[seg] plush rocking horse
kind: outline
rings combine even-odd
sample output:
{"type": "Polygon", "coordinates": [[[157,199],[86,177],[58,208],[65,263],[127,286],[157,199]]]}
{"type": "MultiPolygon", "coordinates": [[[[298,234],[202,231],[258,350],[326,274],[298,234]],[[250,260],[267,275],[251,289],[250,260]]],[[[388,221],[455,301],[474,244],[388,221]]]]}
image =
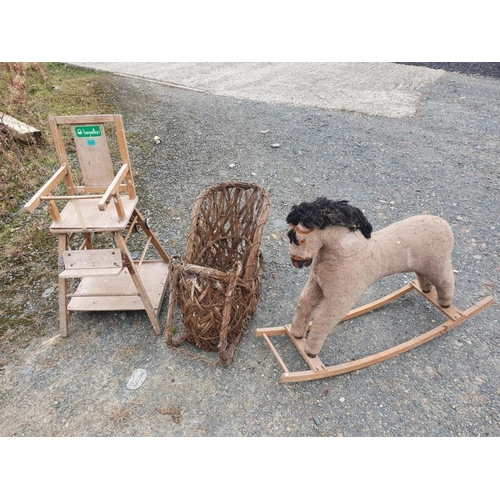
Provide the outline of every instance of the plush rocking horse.
{"type": "Polygon", "coordinates": [[[454,306],[454,278],[451,261],[453,234],[448,222],[438,216],[418,215],[395,223],[379,231],[372,232],[372,227],[362,212],[345,201],[332,201],[325,198],[319,198],[314,201],[294,205],[286,220],[291,226],[289,233],[291,262],[296,268],[312,265],[311,274],[298,302],[292,324],[281,328],[257,329],[256,334],[265,338],[284,370],[282,381],[289,382],[331,376],[361,368],[394,356],[430,340],[456,326],[492,303],[490,296],[463,313],[454,306]],[[413,290],[417,290],[443,312],[450,319],[441,326],[396,347],[363,359],[326,368],[318,356],[328,335],[338,323],[382,306],[413,290]],[[405,272],[416,272],[417,280],[389,296],[357,309],[352,309],[369,286],[383,277],[405,272]],[[288,334],[310,367],[310,371],[290,373],[270,341],[268,336],[288,334]],[[314,312],[314,322],[310,322],[314,312]]]}

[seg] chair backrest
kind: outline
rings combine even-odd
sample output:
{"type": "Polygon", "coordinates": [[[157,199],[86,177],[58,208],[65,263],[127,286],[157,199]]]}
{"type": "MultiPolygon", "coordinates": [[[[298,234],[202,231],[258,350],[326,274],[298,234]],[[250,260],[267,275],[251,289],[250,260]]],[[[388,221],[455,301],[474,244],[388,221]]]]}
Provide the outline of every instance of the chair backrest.
{"type": "MultiPolygon", "coordinates": [[[[108,115],[83,115],[50,117],[49,122],[60,164],[71,166],[72,172],[81,171],[82,186],[75,186],[72,174],[67,181],[70,194],[96,192],[104,192],[113,180],[117,170],[124,164],[130,165],[130,161],[123,123],[122,116],[117,114],[108,115]],[[110,150],[109,138],[106,132],[106,127],[112,135],[114,150],[110,150]],[[74,159],[75,150],[77,162],[70,163],[70,158],[74,159]]],[[[133,186],[132,173],[126,185],[133,186]]]]}
{"type": "Polygon", "coordinates": [[[236,261],[242,261],[244,279],[251,279],[259,253],[263,228],[268,219],[269,205],[269,198],[266,190],[257,184],[236,183],[222,183],[207,189],[199,195],[193,213],[186,251],[185,262],[228,272],[231,271],[236,261]]]}

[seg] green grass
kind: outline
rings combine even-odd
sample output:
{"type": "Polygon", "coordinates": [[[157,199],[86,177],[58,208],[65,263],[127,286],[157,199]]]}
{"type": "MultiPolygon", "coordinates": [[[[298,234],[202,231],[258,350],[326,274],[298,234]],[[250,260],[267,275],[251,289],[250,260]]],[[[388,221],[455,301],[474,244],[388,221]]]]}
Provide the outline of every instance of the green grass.
{"type": "Polygon", "coordinates": [[[28,340],[41,329],[47,320],[57,315],[57,291],[48,299],[41,299],[43,290],[57,285],[57,241],[49,232],[51,218],[42,205],[32,214],[21,213],[22,207],[36,191],[57,170],[57,158],[48,123],[49,116],[80,114],[96,114],[113,112],[103,90],[108,77],[106,73],[94,72],[57,63],[0,63],[0,114],[5,113],[40,130],[42,134],[40,139],[34,142],[25,142],[10,136],[0,130],[0,353],[28,340]]]}

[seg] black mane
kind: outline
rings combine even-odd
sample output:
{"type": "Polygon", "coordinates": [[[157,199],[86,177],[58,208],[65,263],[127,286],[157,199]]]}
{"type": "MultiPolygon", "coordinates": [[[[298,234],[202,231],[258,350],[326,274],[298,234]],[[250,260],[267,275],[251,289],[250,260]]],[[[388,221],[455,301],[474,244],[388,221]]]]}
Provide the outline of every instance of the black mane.
{"type": "Polygon", "coordinates": [[[352,231],[359,229],[366,238],[370,238],[373,228],[364,215],[359,209],[348,204],[348,201],[333,201],[329,200],[324,197],[321,197],[312,202],[304,202],[298,205],[294,205],[286,220],[287,223],[295,225],[301,224],[308,229],[323,229],[327,227],[336,225],[345,227],[352,231]]]}

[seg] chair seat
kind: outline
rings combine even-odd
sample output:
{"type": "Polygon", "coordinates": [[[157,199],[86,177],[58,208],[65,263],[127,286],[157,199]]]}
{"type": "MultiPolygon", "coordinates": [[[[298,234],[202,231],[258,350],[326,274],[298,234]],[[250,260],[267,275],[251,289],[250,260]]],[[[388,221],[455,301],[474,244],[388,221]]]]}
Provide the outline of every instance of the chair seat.
{"type": "Polygon", "coordinates": [[[131,200],[126,194],[121,197],[125,213],[125,218],[120,222],[117,211],[113,203],[109,203],[104,211],[100,211],[98,207],[98,199],[81,199],[74,202],[68,202],[61,212],[61,221],[53,222],[49,229],[53,233],[66,233],[81,232],[86,230],[98,232],[105,231],[119,231],[124,229],[129,222],[137,203],[137,197],[131,200]],[[82,218],[84,223],[82,225],[82,218]]]}

